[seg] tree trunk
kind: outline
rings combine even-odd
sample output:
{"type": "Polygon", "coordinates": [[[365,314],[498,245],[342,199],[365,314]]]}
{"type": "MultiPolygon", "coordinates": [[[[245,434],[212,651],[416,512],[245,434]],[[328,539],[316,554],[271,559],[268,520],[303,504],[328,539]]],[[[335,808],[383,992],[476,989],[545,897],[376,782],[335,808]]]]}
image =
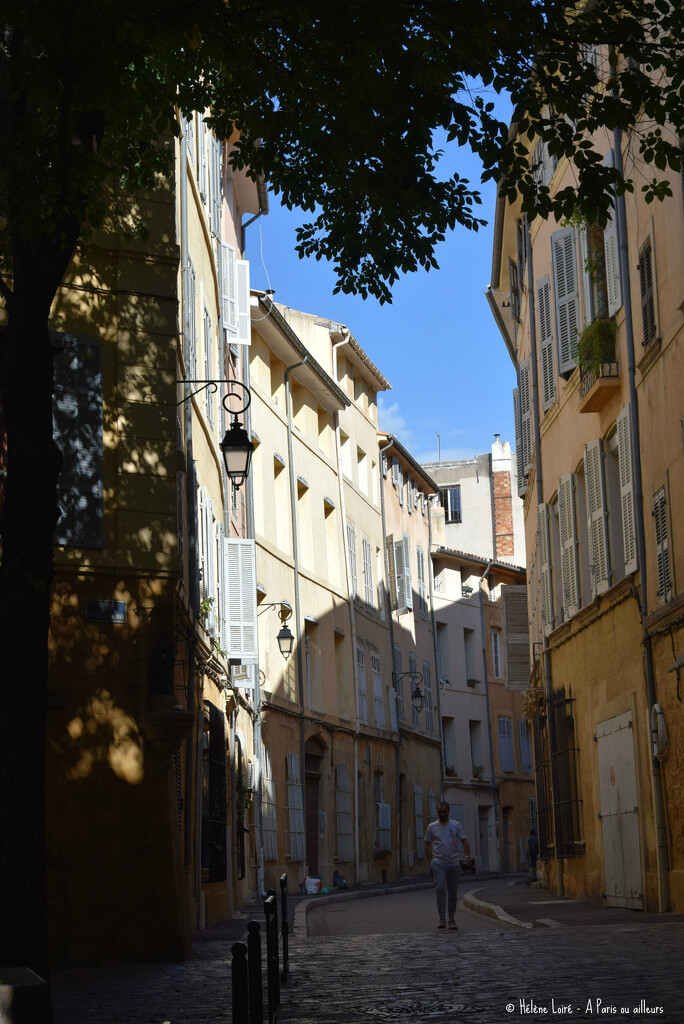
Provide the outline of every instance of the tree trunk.
{"type": "MultiPolygon", "coordinates": [[[[62,458],[52,439],[53,357],[48,322],[51,301],[61,280],[72,248],[42,244],[40,250],[15,252],[14,290],[8,304],[9,322],[0,339],[0,380],[6,432],[7,474],[0,517],[3,550],[0,571],[0,899],[3,926],[0,930],[0,967],[28,967],[48,981],[48,953],[45,882],[45,768],[48,635],[53,564],[53,534],[58,515],[56,492],[62,458]]],[[[31,1014],[37,1024],[51,1024],[53,1018],[47,988],[39,1014],[31,1014]]]]}

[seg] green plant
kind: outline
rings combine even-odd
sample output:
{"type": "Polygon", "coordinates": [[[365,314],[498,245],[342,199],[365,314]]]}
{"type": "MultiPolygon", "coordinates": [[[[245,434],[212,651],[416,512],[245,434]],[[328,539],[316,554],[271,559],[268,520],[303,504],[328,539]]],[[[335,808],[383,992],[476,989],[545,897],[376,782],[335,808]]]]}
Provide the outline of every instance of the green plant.
{"type": "Polygon", "coordinates": [[[601,365],[605,363],[615,362],[616,324],[613,318],[607,319],[597,318],[584,328],[578,344],[577,359],[580,366],[583,371],[589,370],[595,374],[599,372],[601,365]]]}
{"type": "Polygon", "coordinates": [[[484,766],[477,764],[473,764],[472,768],[473,776],[479,779],[483,779],[484,773],[484,766]]]}

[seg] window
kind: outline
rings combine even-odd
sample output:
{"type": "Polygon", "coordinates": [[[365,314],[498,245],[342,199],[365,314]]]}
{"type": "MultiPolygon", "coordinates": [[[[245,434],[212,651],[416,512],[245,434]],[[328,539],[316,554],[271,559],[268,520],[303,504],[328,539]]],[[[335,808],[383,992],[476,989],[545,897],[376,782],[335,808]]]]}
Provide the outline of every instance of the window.
{"type": "MultiPolygon", "coordinates": [[[[211,380],[213,376],[212,353],[212,327],[210,314],[205,306],[204,313],[203,327],[204,339],[204,353],[205,357],[204,374],[206,380],[211,380]]],[[[210,425],[214,426],[214,401],[212,388],[207,388],[205,402],[207,419],[210,425]]]]}
{"type": "Polygon", "coordinates": [[[221,189],[222,167],[222,144],[212,133],[209,137],[210,147],[210,226],[214,235],[220,238],[221,228],[221,189]]]}
{"type": "Polygon", "coordinates": [[[553,597],[551,583],[551,554],[550,531],[550,505],[542,502],[538,505],[537,526],[537,560],[539,575],[541,612],[542,624],[546,636],[553,630],[554,621],[553,614],[553,597]]]}
{"type": "Polygon", "coordinates": [[[520,322],[521,310],[521,293],[519,277],[519,270],[517,262],[509,259],[509,283],[511,316],[518,322],[520,322]]]}
{"type": "Polygon", "coordinates": [[[286,783],[287,803],[286,856],[293,861],[303,861],[305,857],[305,837],[303,811],[303,798],[298,755],[293,752],[286,754],[286,783]]]}
{"type": "Polygon", "coordinates": [[[552,250],[553,276],[558,352],[558,369],[560,376],[568,375],[576,366],[577,345],[579,340],[579,294],[577,272],[575,235],[574,228],[568,227],[553,233],[551,240],[552,250]]]}
{"type": "Polygon", "coordinates": [[[414,783],[414,813],[415,835],[415,855],[417,859],[421,859],[425,856],[424,841],[425,827],[423,817],[422,796],[421,787],[414,783]]]}
{"type": "Polygon", "coordinates": [[[372,548],[370,543],[363,537],[362,542],[363,566],[364,590],[364,599],[366,604],[369,608],[373,607],[374,598],[373,579],[372,554],[372,548]]]}
{"type": "Polygon", "coordinates": [[[553,331],[551,313],[551,290],[550,279],[548,276],[537,284],[537,307],[539,326],[539,343],[540,347],[543,409],[547,409],[556,401],[556,382],[553,345],[553,331]]]}
{"type": "MultiPolygon", "coordinates": [[[[208,700],[203,703],[209,712],[209,730],[204,751],[203,773],[201,857],[202,867],[209,870],[209,881],[222,882],[227,876],[226,781],[226,748],[225,713],[208,700]]],[[[237,750],[238,759],[242,754],[237,750]]]]}
{"type": "Polygon", "coordinates": [[[505,772],[513,772],[515,769],[515,762],[512,731],[512,723],[510,718],[506,717],[499,717],[498,723],[499,754],[500,758],[501,770],[505,772]]]}
{"type": "Polygon", "coordinates": [[[55,351],[53,414],[54,441],[63,452],[63,467],[59,479],[58,492],[61,515],[56,530],[56,543],[92,547],[102,547],[103,497],[103,385],[101,367],[101,348],[99,342],[56,333],[51,335],[55,351]]]}
{"type": "Polygon", "coordinates": [[[256,664],[257,658],[256,564],[254,539],[225,538],[224,543],[224,552],[225,564],[223,578],[226,592],[224,596],[223,605],[227,611],[227,627],[223,645],[228,658],[240,659],[242,664],[256,664]]]}
{"type": "Polygon", "coordinates": [[[575,512],[575,474],[568,474],[561,477],[559,482],[558,501],[560,544],[560,562],[563,617],[566,619],[577,613],[579,607],[579,597],[577,547],[577,532],[575,512]]]}
{"type": "Polygon", "coordinates": [[[425,567],[425,558],[422,548],[417,547],[417,569],[418,591],[418,610],[421,617],[426,619],[428,608],[426,594],[425,567]]]}
{"type": "Polygon", "coordinates": [[[532,758],[529,729],[526,721],[519,719],[519,732],[520,754],[522,772],[526,774],[531,774],[532,770],[532,758]]]}
{"type": "Polygon", "coordinates": [[[638,266],[640,285],[640,299],[641,303],[643,336],[642,340],[644,347],[656,338],[656,317],[654,277],[651,241],[649,237],[640,249],[638,266]]]}
{"type": "Polygon", "coordinates": [[[351,598],[354,599],[358,597],[358,583],[356,553],[356,534],[355,529],[351,525],[347,524],[347,547],[349,563],[351,598]]]}
{"type": "MultiPolygon", "coordinates": [[[[393,604],[400,614],[413,609],[413,601],[410,556],[410,540],[408,534],[403,534],[401,539],[388,545],[388,555],[392,551],[391,561],[393,561],[395,590],[396,600],[393,604]]],[[[392,564],[389,569],[392,571],[392,564]]]]}
{"type": "Polygon", "coordinates": [[[344,476],[351,480],[352,474],[352,464],[351,443],[348,435],[340,429],[340,459],[344,476]]]}
{"type": "Polygon", "coordinates": [[[413,513],[415,505],[415,500],[414,485],[412,480],[410,476],[407,476],[407,503],[408,513],[411,514],[413,513]]]}
{"type": "Polygon", "coordinates": [[[584,460],[590,571],[592,598],[604,592],[610,587],[610,560],[606,518],[606,498],[602,441],[599,439],[586,443],[584,460]]]}
{"type": "Polygon", "coordinates": [[[357,464],[358,486],[361,493],[367,496],[369,494],[368,477],[368,461],[366,453],[359,448],[357,448],[357,464]]]}
{"type": "Polygon", "coordinates": [[[268,861],[278,860],[278,841],[276,795],[275,784],[272,774],[270,751],[264,744],[262,748],[262,798],[261,802],[262,816],[262,826],[264,850],[264,859],[268,861]]]}
{"type": "Polygon", "coordinates": [[[191,261],[185,270],[185,287],[184,292],[185,314],[184,320],[185,340],[184,347],[186,378],[193,379],[197,377],[197,314],[196,310],[197,296],[196,275],[191,261]]]}
{"type": "Polygon", "coordinates": [[[216,595],[217,591],[216,568],[216,553],[214,539],[214,522],[212,501],[207,492],[206,488],[200,488],[198,494],[198,534],[200,541],[200,555],[201,597],[205,611],[204,625],[208,633],[212,636],[216,636],[216,595]]]}
{"type": "Polygon", "coordinates": [[[360,722],[364,724],[368,723],[367,689],[366,685],[365,664],[365,649],[359,644],[357,644],[356,651],[357,681],[358,709],[358,717],[360,722]]]}
{"type": "MultiPolygon", "coordinates": [[[[522,453],[521,465],[522,469],[522,476],[527,476],[532,468],[533,448],[532,440],[531,393],[530,370],[529,358],[520,363],[518,371],[518,401],[519,405],[516,423],[519,421],[520,436],[516,443],[522,453]]],[[[515,406],[515,392],[514,394],[514,408],[515,406]]]]}
{"type": "Polygon", "coordinates": [[[375,810],[374,851],[376,855],[391,852],[391,805],[383,802],[382,783],[382,776],[381,772],[376,772],[374,778],[375,810]]]}
{"type": "Polygon", "coordinates": [[[491,633],[492,660],[493,672],[493,678],[501,678],[501,638],[500,631],[493,629],[491,633]]]}
{"type": "Polygon", "coordinates": [[[351,862],[354,856],[352,833],[352,811],[350,785],[347,764],[337,764],[336,769],[335,811],[336,845],[337,860],[341,862],[351,862]]]}
{"type": "Polygon", "coordinates": [[[577,759],[578,751],[571,698],[566,698],[566,688],[562,687],[553,693],[548,709],[548,714],[554,716],[555,725],[556,749],[551,756],[555,769],[551,776],[556,780],[557,789],[554,801],[557,805],[555,834],[556,858],[573,857],[577,851],[576,845],[581,839],[581,800],[579,794],[577,759]]]}
{"type": "MultiPolygon", "coordinates": [[[[410,652],[408,657],[409,665],[409,696],[411,697],[417,681],[415,677],[417,673],[417,661],[414,653],[410,652]]],[[[411,706],[412,725],[419,726],[420,720],[419,713],[415,708],[412,701],[411,706]]]]}
{"type": "MultiPolygon", "coordinates": [[[[238,253],[234,246],[221,242],[220,269],[221,295],[221,313],[225,344],[230,345],[250,345],[251,339],[250,295],[249,278],[249,261],[237,259],[238,253]]],[[[275,388],[273,392],[275,398],[275,388]]]]}
{"type": "Polygon", "coordinates": [[[403,673],[402,658],[402,651],[396,644],[394,650],[394,679],[398,719],[401,722],[405,720],[404,688],[404,681],[401,677],[403,673]]]}
{"type": "Polygon", "coordinates": [[[371,670],[374,700],[375,723],[378,728],[385,728],[386,724],[385,717],[383,683],[382,685],[381,663],[380,658],[377,652],[371,650],[371,670]]]}
{"type": "Polygon", "coordinates": [[[658,598],[661,604],[665,603],[672,598],[672,584],[670,567],[668,522],[666,494],[663,486],[655,493],[653,500],[653,513],[655,529],[656,553],[657,558],[658,598]]]}
{"type": "Polygon", "coordinates": [[[434,731],[433,697],[432,691],[431,672],[430,665],[426,660],[423,664],[423,689],[425,700],[424,711],[425,709],[425,726],[426,732],[431,733],[435,732],[434,731]]]}
{"type": "Polygon", "coordinates": [[[459,523],[462,521],[461,510],[461,502],[460,485],[456,485],[445,489],[440,489],[439,493],[440,497],[440,503],[445,511],[445,523],[459,523]]]}

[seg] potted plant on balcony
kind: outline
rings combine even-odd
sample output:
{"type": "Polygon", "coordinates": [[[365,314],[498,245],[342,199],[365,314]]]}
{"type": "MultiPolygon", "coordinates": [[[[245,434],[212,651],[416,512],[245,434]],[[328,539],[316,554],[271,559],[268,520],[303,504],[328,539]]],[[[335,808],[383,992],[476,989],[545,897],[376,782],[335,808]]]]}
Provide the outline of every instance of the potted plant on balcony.
{"type": "Polygon", "coordinates": [[[454,765],[448,764],[445,768],[445,772],[447,776],[454,777],[456,776],[456,770],[454,765]]]}
{"type": "Polygon", "coordinates": [[[484,776],[484,769],[482,765],[477,764],[473,764],[472,769],[473,777],[481,781],[483,780],[484,776]]]}
{"type": "Polygon", "coordinates": [[[578,345],[577,358],[581,373],[590,372],[596,377],[601,376],[602,367],[615,365],[616,325],[614,318],[597,318],[587,325],[582,332],[578,345]]]}

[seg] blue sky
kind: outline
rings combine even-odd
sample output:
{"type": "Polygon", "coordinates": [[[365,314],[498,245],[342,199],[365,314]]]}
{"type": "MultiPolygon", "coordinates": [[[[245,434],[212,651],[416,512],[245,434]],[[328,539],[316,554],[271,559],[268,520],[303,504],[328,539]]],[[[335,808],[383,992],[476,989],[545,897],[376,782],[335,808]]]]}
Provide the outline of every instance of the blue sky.
{"type": "MultiPolygon", "coordinates": [[[[271,210],[247,230],[246,256],[250,261],[251,287],[275,289],[275,302],[346,324],[392,386],[392,390],[380,394],[379,414],[380,428],[395,433],[419,462],[437,461],[439,433],[442,460],[467,458],[489,451],[495,432],[515,446],[512,391],[516,384],[514,368],[492,316],[484,292],[490,282],[495,189],[491,182],[480,187],[483,200],[481,216],[489,223],[477,233],[458,227],[439,247],[436,254],[440,269],[403,276],[394,288],[394,303],[381,306],[376,299],[333,294],[335,276],[332,265],[310,259],[300,260],[294,250],[296,226],[308,219],[307,213],[285,211],[271,195],[271,210]]],[[[456,150],[447,160],[475,185],[479,180],[479,166],[468,150],[456,150]]]]}

